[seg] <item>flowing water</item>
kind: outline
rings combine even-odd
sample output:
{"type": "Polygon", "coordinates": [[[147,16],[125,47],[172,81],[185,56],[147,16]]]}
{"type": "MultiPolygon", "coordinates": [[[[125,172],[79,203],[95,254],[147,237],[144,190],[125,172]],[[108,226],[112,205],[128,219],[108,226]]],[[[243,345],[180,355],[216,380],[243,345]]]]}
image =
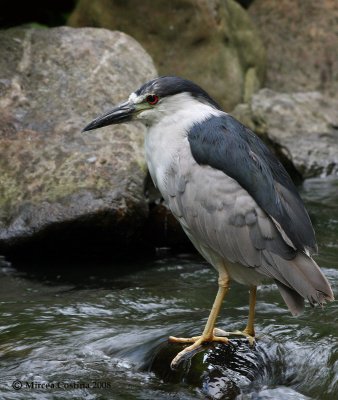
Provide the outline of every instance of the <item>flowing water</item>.
{"type": "MultiPolygon", "coordinates": [[[[258,337],[256,347],[251,349],[244,340],[233,340],[231,345],[214,345],[185,363],[178,372],[171,371],[167,364],[180,347],[166,342],[169,335],[195,335],[200,333],[206,320],[217,289],[216,273],[197,256],[185,255],[170,257],[160,253],[156,259],[132,264],[79,266],[63,264],[57,267],[46,262],[42,266],[27,265],[25,269],[4,264],[0,269],[0,399],[202,399],[208,396],[217,399],[309,399],[331,400],[338,399],[338,349],[337,334],[338,302],[331,303],[323,309],[307,307],[305,313],[296,319],[290,315],[274,285],[262,285],[258,294],[256,325],[258,337]]],[[[316,259],[332,284],[337,298],[338,264],[338,180],[307,180],[302,187],[302,193],[316,228],[320,254],[316,259]]],[[[217,323],[219,327],[229,329],[243,328],[248,310],[247,288],[233,284],[217,323]]]]}

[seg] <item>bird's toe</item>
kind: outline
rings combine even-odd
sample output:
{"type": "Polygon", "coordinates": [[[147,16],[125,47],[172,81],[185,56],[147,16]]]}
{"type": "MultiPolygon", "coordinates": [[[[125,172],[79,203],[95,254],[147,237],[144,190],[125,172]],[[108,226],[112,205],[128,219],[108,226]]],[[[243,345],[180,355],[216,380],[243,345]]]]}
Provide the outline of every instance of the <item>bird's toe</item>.
{"type": "Polygon", "coordinates": [[[197,336],[188,338],[184,338],[180,337],[169,336],[168,340],[170,341],[168,342],[179,343],[194,343],[202,336],[197,336]]]}
{"type": "Polygon", "coordinates": [[[213,332],[215,336],[225,337],[236,336],[243,336],[248,339],[250,345],[253,346],[255,343],[255,336],[254,332],[248,332],[250,331],[246,328],[242,331],[238,330],[234,331],[227,331],[217,328],[215,328],[213,332]]]}
{"type": "Polygon", "coordinates": [[[204,343],[217,342],[228,344],[229,340],[227,337],[221,336],[212,335],[210,336],[203,335],[189,338],[179,338],[171,336],[169,338],[169,342],[180,343],[191,343],[193,344],[185,348],[180,352],[176,356],[171,363],[171,369],[175,369],[180,362],[184,359],[193,355],[204,343]]]}

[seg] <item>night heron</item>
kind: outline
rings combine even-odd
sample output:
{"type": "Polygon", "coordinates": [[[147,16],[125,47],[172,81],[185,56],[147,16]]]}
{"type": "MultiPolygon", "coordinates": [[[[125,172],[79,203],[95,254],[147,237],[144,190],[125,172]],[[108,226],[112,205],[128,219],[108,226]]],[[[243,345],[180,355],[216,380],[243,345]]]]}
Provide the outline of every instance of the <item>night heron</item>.
{"type": "Polygon", "coordinates": [[[311,256],[317,249],[314,232],[309,216],[295,187],[284,167],[257,136],[233,117],[221,110],[220,106],[202,89],[191,81],[172,76],[165,76],[149,81],[129,96],[128,100],[92,121],[83,131],[135,120],[143,122],[147,128],[145,139],[145,154],[151,177],[174,215],[196,248],[209,263],[213,265],[219,274],[217,295],[202,335],[191,338],[180,338],[170,337],[170,341],[192,344],[179,353],[172,362],[173,367],[185,355],[196,349],[205,342],[218,341],[228,344],[228,336],[235,334],[245,335],[252,343],[255,335],[254,323],[256,288],[265,277],[275,281],[286,304],[293,315],[299,314],[304,309],[304,298],[312,305],[333,301],[333,293],[327,280],[311,256]],[[248,320],[246,328],[242,331],[229,332],[226,336],[214,326],[231,279],[250,287],[248,320]]]}

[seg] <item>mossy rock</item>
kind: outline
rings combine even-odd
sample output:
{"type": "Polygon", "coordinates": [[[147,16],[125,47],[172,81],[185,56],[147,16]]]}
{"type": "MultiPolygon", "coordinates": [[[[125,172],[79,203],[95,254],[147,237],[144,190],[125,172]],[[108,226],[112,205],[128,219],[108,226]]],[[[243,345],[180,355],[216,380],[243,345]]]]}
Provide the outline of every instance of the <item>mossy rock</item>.
{"type": "Polygon", "coordinates": [[[75,27],[88,26],[97,26],[128,33],[141,43],[153,58],[160,75],[178,75],[192,80],[199,84],[221,103],[225,110],[229,111],[237,104],[248,98],[248,94],[260,87],[264,78],[265,70],[265,50],[258,33],[245,10],[233,0],[222,1],[218,0],[207,1],[201,0],[175,0],[171,1],[161,0],[124,1],[114,0],[79,0],[76,8],[69,18],[68,24],[75,27]],[[250,76],[254,75],[255,87],[246,76],[250,70],[250,76]]]}
{"type": "Polygon", "coordinates": [[[62,226],[69,232],[68,239],[81,242],[80,237],[71,236],[72,226],[76,226],[76,233],[88,229],[88,240],[94,240],[98,228],[115,249],[122,243],[126,244],[144,222],[148,214],[148,206],[143,192],[147,172],[143,151],[144,127],[138,124],[127,126],[108,127],[97,133],[82,134],[81,129],[97,115],[121,101],[132,91],[157,74],[150,57],[136,41],[123,33],[91,28],[79,29],[65,27],[49,29],[8,29],[0,32],[0,93],[0,250],[5,249],[25,239],[29,239],[62,226]]]}

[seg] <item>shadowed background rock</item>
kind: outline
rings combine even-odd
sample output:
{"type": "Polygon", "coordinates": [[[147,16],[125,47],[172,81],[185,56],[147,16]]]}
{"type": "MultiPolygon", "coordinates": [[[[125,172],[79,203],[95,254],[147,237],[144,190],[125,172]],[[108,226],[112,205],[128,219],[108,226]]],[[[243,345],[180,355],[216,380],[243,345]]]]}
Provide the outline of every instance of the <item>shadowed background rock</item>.
{"type": "Polygon", "coordinates": [[[267,51],[267,73],[265,86],[277,91],[286,92],[310,91],[319,90],[327,95],[337,97],[338,89],[338,2],[334,0],[319,1],[315,0],[254,0],[247,11],[258,28],[267,51]]]}

